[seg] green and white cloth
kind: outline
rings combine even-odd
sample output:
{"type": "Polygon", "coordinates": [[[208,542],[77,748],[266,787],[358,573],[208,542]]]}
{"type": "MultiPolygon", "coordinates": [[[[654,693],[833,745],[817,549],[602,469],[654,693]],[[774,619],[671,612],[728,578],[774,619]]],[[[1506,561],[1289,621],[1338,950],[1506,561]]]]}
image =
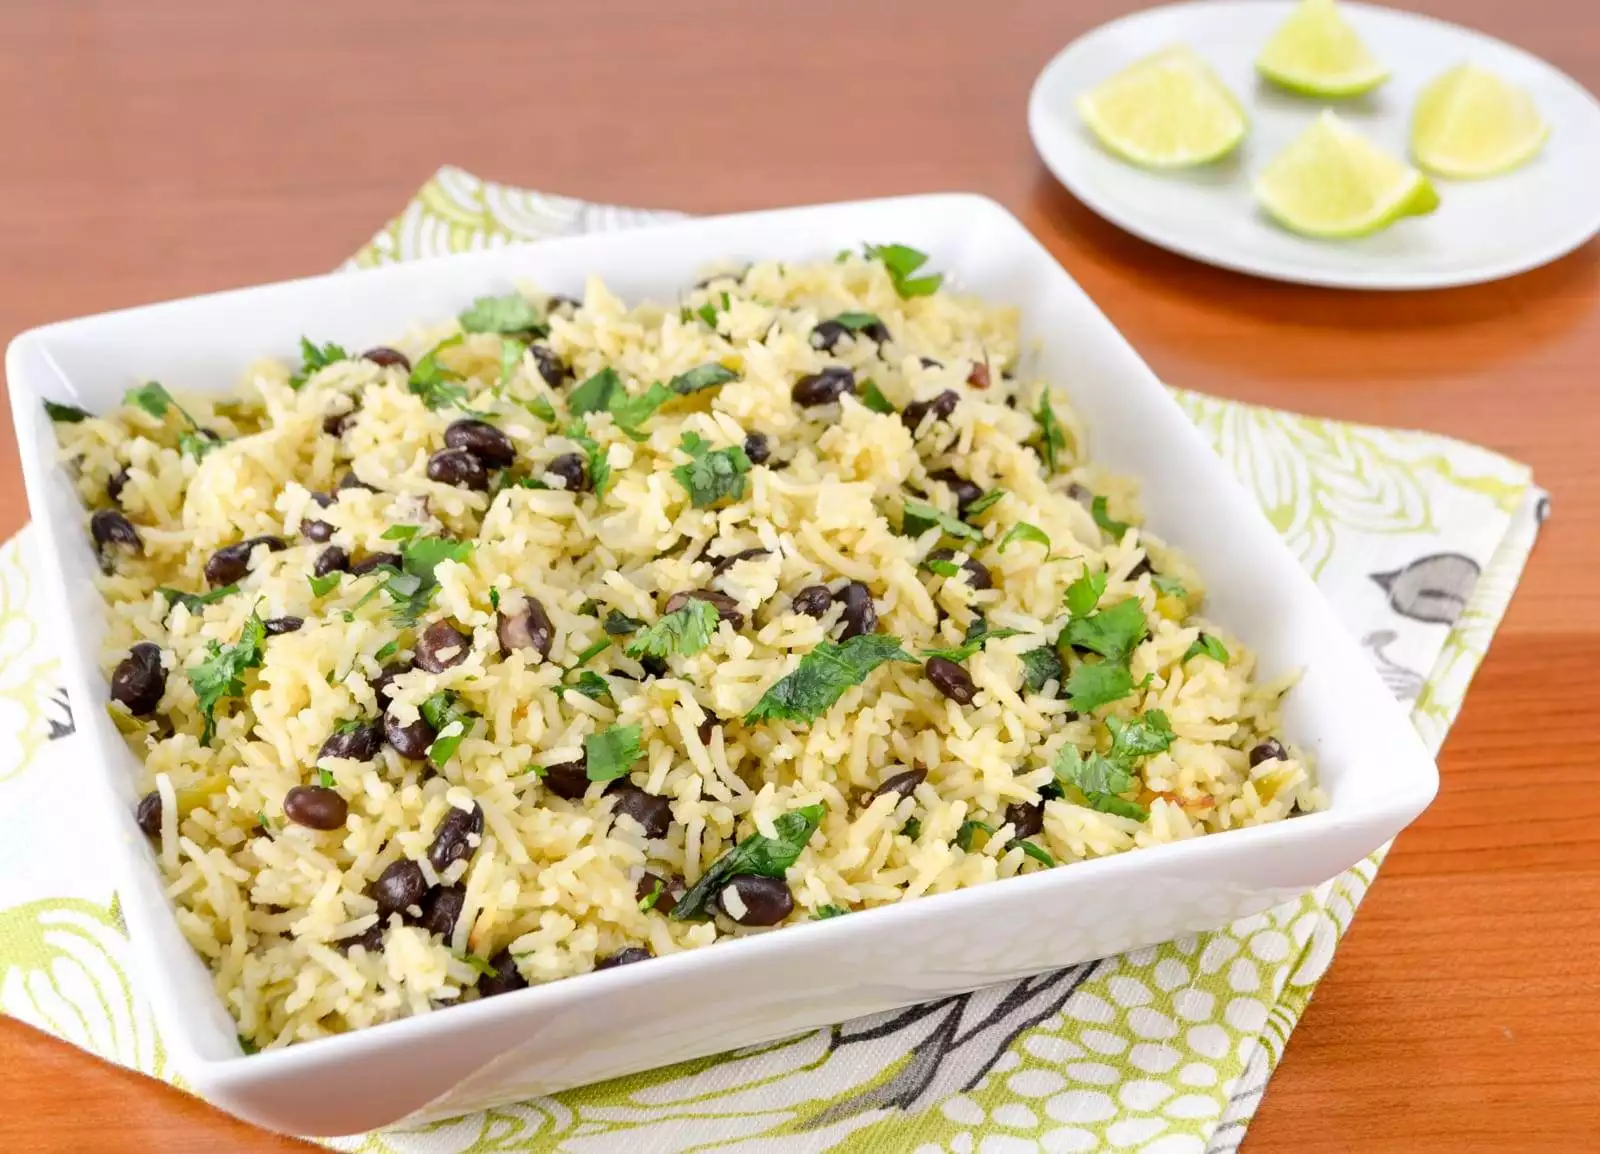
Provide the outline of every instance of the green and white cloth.
{"type": "MultiPolygon", "coordinates": [[[[731,1150],[775,1154],[880,1150],[991,1154],[1131,1149],[1151,1154],[1202,1154],[1236,1149],[1293,1029],[1382,861],[1381,853],[1307,896],[1219,931],[787,1040],[413,1129],[401,1128],[327,1143],[339,1149],[405,1154],[731,1150]]],[[[1548,505],[1526,467],[1486,450],[1434,435],[1342,424],[1180,392],[1177,397],[1312,572],[1434,749],[1440,747],[1514,591],[1548,505]]],[[[129,979],[128,951],[115,897],[92,838],[73,815],[88,776],[37,599],[38,580],[28,531],[0,548],[0,1010],[105,1058],[179,1084],[145,1004],[129,979]]],[[[493,184],[446,167],[349,263],[355,267],[641,223],[670,215],[603,206],[493,184]]]]}

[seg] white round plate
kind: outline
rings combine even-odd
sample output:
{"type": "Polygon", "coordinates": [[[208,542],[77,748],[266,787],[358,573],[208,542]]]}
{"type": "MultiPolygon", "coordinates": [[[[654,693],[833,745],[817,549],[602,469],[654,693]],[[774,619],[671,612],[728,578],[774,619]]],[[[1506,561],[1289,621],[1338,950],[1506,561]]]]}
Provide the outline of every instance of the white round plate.
{"type": "Polygon", "coordinates": [[[1341,5],[1349,22],[1392,74],[1376,91],[1355,99],[1327,100],[1292,95],[1257,77],[1253,59],[1294,5],[1276,0],[1179,4],[1142,11],[1092,30],[1059,53],[1038,76],[1029,101],[1030,134],[1045,164],[1072,193],[1100,216],[1155,244],[1211,264],[1284,281],[1360,289],[1424,289],[1483,282],[1528,270],[1568,253],[1600,231],[1600,104],[1582,86],[1539,58],[1490,37],[1439,20],[1359,3],[1341,5]],[[1539,155],[1510,174],[1478,181],[1436,180],[1442,203],[1431,216],[1407,218],[1371,237],[1327,242],[1299,237],[1273,224],[1253,202],[1250,179],[1325,107],[1331,107],[1395,155],[1406,156],[1412,107],[1421,88],[1450,66],[1474,62],[1528,91],[1553,130],[1539,155]],[[1076,97],[1137,60],[1176,43],[1187,43],[1207,61],[1248,111],[1250,131],[1234,154],[1213,165],[1172,172],[1146,171],[1114,157],[1097,143],[1075,110],[1076,97]]]}

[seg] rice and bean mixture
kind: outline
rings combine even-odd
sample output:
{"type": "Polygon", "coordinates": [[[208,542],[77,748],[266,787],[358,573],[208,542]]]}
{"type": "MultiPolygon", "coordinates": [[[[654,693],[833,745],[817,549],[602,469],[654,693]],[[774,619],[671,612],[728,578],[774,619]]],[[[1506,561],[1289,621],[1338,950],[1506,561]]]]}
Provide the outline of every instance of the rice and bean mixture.
{"type": "Polygon", "coordinates": [[[764,263],[708,277],[671,306],[625,304],[592,278],[581,302],[528,289],[472,301],[456,319],[360,353],[306,339],[301,364],[257,363],[233,395],[178,397],[149,381],[105,417],[51,405],[102,562],[112,715],[145,768],[137,821],[154,845],[184,933],[209,963],[246,1049],[279,1046],[744,935],[1206,833],[1278,820],[1325,804],[1306,766],[1282,741],[1275,711],[1288,682],[1257,684],[1252,654],[1201,615],[1204,585],[1185,560],[1139,529],[1134,491],[1083,458],[1084,434],[1062,394],[1020,372],[1016,312],[949,291],[914,249],[888,244],[808,265],[764,263]]]}

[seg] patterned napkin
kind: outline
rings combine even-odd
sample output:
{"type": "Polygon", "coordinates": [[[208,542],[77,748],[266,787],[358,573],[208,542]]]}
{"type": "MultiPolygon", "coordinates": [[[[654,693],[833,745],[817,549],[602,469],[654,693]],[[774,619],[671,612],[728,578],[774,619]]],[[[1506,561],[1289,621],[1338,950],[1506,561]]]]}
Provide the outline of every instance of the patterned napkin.
{"type": "MultiPolygon", "coordinates": [[[[1237,1149],[1277,1060],[1382,860],[1382,852],[1303,898],[1213,933],[757,1047],[417,1128],[400,1128],[326,1143],[336,1149],[402,1154],[736,1150],[774,1154],[883,1150],[993,1154],[1133,1149],[1149,1154],[1217,1154],[1237,1149]]],[[[1442,743],[1515,588],[1549,504],[1524,465],[1440,436],[1342,424],[1180,392],[1178,399],[1310,569],[1434,750],[1442,743]]],[[[64,802],[89,787],[69,705],[55,678],[56,659],[40,627],[31,536],[27,531],[0,548],[0,1009],[105,1058],[178,1084],[146,1005],[129,981],[127,944],[115,897],[98,864],[96,848],[64,802]]],[[[594,205],[486,182],[447,167],[349,265],[362,266],[646,222],[670,215],[594,205]]]]}

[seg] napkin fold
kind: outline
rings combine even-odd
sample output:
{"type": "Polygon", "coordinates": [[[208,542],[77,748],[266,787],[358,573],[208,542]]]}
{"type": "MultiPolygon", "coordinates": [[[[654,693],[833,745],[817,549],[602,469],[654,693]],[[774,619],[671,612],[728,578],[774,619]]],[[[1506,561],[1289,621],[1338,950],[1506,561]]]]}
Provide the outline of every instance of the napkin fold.
{"type": "MultiPolygon", "coordinates": [[[[1382,862],[1382,851],[1304,897],[1218,931],[758,1047],[436,1123],[325,1142],[334,1149],[404,1154],[730,1150],[771,1154],[887,1150],[951,1154],[1131,1150],[1152,1154],[1224,1154],[1238,1147],[1289,1037],[1382,862]]],[[[1177,398],[1306,565],[1434,751],[1442,744],[1520,578],[1549,505],[1527,467],[1481,448],[1435,435],[1340,423],[1178,391],[1177,398]]],[[[104,1058],[182,1086],[134,983],[119,908],[93,839],[72,818],[74,802],[91,784],[41,612],[32,537],[28,529],[0,548],[0,1010],[104,1058]]],[[[346,268],[648,223],[680,214],[599,205],[483,181],[457,168],[442,168],[346,268]]]]}

